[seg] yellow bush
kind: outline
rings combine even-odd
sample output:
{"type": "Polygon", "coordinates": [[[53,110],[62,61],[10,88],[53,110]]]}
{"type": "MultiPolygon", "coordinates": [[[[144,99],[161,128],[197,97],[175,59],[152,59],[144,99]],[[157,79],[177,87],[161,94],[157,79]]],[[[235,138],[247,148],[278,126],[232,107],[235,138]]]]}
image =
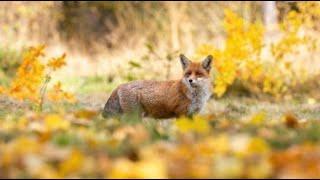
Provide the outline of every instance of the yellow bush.
{"type": "Polygon", "coordinates": [[[219,49],[211,45],[207,44],[201,45],[196,51],[196,57],[204,56],[211,53],[215,59],[214,64],[217,73],[214,82],[215,87],[214,91],[219,98],[227,91],[228,87],[238,80],[249,90],[254,93],[268,93],[277,96],[287,91],[289,87],[294,85],[299,82],[303,82],[306,79],[305,74],[306,70],[302,68],[297,72],[293,67],[288,55],[294,55],[299,47],[303,45],[310,48],[315,46],[315,39],[310,35],[300,33],[307,30],[302,28],[310,27],[312,21],[312,17],[319,16],[319,4],[316,8],[312,3],[303,3],[299,4],[301,12],[291,11],[284,17],[283,22],[279,24],[281,32],[281,37],[275,42],[271,43],[269,50],[268,45],[264,42],[265,28],[260,22],[251,23],[247,22],[236,14],[230,10],[225,10],[225,17],[223,23],[226,35],[226,37],[223,48],[219,49]],[[269,51],[271,55],[266,59],[262,55],[263,50],[269,51]],[[308,8],[314,9],[307,12],[308,8]]]}
{"type": "MultiPolygon", "coordinates": [[[[46,93],[46,89],[49,82],[51,78],[51,73],[57,70],[66,65],[65,59],[66,55],[64,54],[59,57],[50,59],[46,65],[44,62],[45,52],[44,54],[45,47],[44,45],[40,45],[36,47],[31,47],[24,55],[22,62],[17,71],[17,75],[13,80],[9,88],[7,89],[1,87],[1,93],[7,93],[11,97],[21,100],[29,100],[34,103],[35,103],[41,107],[43,103],[46,93]]],[[[64,100],[74,102],[75,100],[74,96],[70,93],[64,92],[61,88],[61,84],[62,83],[58,82],[53,89],[48,92],[48,99],[53,101],[64,100]]]]}
{"type": "Polygon", "coordinates": [[[24,56],[22,63],[18,69],[17,74],[11,85],[9,89],[9,95],[15,98],[20,99],[26,99],[26,98],[34,102],[40,103],[39,92],[39,86],[41,85],[44,75],[44,70],[45,66],[40,62],[40,57],[44,55],[43,51],[44,51],[45,46],[41,45],[42,46],[34,47],[30,48],[29,50],[24,56]]]}

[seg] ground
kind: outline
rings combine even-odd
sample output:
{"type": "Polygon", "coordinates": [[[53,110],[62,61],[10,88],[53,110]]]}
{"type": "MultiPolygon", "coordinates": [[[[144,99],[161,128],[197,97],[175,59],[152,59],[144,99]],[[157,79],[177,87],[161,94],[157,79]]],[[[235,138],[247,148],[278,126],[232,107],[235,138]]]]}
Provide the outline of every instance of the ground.
{"type": "Polygon", "coordinates": [[[208,102],[202,116],[196,116],[192,119],[181,118],[166,120],[156,120],[151,118],[137,119],[133,117],[126,117],[122,119],[103,119],[100,113],[109,96],[111,91],[92,91],[88,89],[76,94],[78,102],[74,104],[56,103],[45,103],[43,112],[39,112],[35,106],[3,96],[0,97],[0,156],[0,171],[0,177],[39,177],[65,177],[132,178],[169,177],[173,178],[190,177],[198,178],[217,177],[259,178],[274,177],[319,177],[319,167],[308,163],[312,157],[314,164],[320,162],[318,144],[320,140],[318,133],[320,129],[320,103],[307,97],[291,100],[280,100],[262,99],[250,97],[228,96],[221,98],[212,97],[208,102]],[[18,172],[15,167],[21,167],[18,172]]]}
{"type": "MultiPolygon", "coordinates": [[[[225,118],[230,119],[238,119],[245,118],[258,112],[264,111],[268,114],[268,118],[273,119],[277,119],[284,114],[289,113],[293,113],[300,119],[320,119],[320,103],[307,101],[307,97],[305,100],[278,101],[274,102],[256,99],[257,98],[241,97],[234,97],[216,98],[212,97],[207,103],[203,113],[213,113],[225,118]]],[[[78,95],[78,107],[89,109],[96,111],[100,111],[104,106],[110,94],[107,92],[91,92],[87,94],[82,94],[78,95]]],[[[28,108],[26,103],[22,103],[11,99],[10,100],[6,97],[0,97],[0,112],[3,116],[5,112],[12,111],[19,112],[21,109],[28,108]]]]}

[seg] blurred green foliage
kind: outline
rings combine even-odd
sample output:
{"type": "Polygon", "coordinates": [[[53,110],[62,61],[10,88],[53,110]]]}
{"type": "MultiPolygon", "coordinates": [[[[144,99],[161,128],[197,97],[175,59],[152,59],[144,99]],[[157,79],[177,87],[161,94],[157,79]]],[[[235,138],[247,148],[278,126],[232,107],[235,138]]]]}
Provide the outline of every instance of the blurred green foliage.
{"type": "Polygon", "coordinates": [[[22,55],[23,50],[18,50],[0,46],[0,80],[0,85],[4,85],[7,86],[11,78],[15,75],[16,71],[20,64],[21,63],[22,55]]]}

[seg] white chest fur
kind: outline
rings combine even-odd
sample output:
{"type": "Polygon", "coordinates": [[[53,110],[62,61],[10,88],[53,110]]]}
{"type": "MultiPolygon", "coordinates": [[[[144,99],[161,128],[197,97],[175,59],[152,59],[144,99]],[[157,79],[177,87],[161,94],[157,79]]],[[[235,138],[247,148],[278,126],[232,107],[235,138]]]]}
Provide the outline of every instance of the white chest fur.
{"type": "Polygon", "coordinates": [[[191,98],[191,103],[188,108],[188,114],[192,114],[197,113],[202,111],[208,99],[210,98],[211,94],[210,87],[210,83],[208,82],[203,82],[200,86],[193,88],[189,86],[188,88],[190,93],[189,96],[190,100],[191,98]]]}

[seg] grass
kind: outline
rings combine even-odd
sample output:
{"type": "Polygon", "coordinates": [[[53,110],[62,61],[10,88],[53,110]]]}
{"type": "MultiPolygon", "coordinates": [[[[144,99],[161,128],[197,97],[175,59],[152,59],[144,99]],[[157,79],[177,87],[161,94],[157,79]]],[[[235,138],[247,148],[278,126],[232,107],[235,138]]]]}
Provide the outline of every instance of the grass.
{"type": "Polygon", "coordinates": [[[106,76],[96,75],[97,76],[92,76],[80,77],[76,76],[57,78],[59,79],[55,79],[52,81],[57,81],[57,80],[61,81],[64,86],[64,89],[75,92],[80,95],[84,95],[92,93],[110,93],[112,90],[117,84],[117,82],[108,82],[108,78],[106,76]]]}
{"type": "Polygon", "coordinates": [[[16,70],[20,64],[23,50],[19,50],[2,47],[0,44],[0,85],[3,86],[8,86],[13,75],[14,76],[16,72],[16,70]]]}
{"type": "Polygon", "coordinates": [[[298,102],[295,100],[277,102],[263,101],[257,99],[251,98],[228,97],[221,99],[212,99],[208,102],[206,112],[214,112],[222,115],[227,118],[234,119],[241,119],[248,116],[255,114],[255,113],[265,111],[269,119],[277,119],[286,113],[294,113],[298,117],[304,119],[320,119],[320,103],[310,104],[307,102],[298,102]]]}

